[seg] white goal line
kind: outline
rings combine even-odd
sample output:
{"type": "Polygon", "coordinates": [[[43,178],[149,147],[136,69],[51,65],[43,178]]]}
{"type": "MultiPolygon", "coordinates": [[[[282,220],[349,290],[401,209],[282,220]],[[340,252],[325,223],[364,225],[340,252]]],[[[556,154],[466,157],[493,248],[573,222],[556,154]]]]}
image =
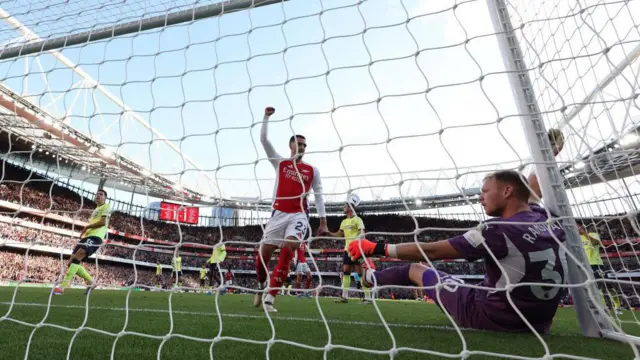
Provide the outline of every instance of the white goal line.
{"type": "MultiPolygon", "coordinates": [[[[145,308],[133,308],[90,306],[89,310],[96,310],[126,312],[168,313],[184,315],[203,316],[218,316],[213,312],[205,312],[178,310],[149,309],[145,308]]],[[[443,325],[417,324],[395,323],[387,323],[388,327],[404,328],[429,329],[451,331],[457,331],[455,327],[443,325]]],[[[85,306],[77,305],[63,305],[20,302],[0,302],[0,305],[32,307],[41,307],[77,309],[85,309],[85,306]]],[[[326,319],[327,323],[345,325],[370,326],[384,327],[383,322],[326,319]]],[[[276,316],[270,315],[271,319],[283,321],[295,321],[319,323],[324,323],[323,319],[289,316],[276,316]]],[[[247,314],[237,313],[220,313],[222,317],[232,318],[255,319],[267,319],[262,315],[247,314]]],[[[482,330],[464,328],[460,327],[459,330],[466,332],[486,332],[482,330]]],[[[581,336],[580,334],[562,333],[552,333],[553,335],[560,336],[581,336]]],[[[0,321],[4,319],[12,319],[4,316],[0,317],[0,321]]]]}

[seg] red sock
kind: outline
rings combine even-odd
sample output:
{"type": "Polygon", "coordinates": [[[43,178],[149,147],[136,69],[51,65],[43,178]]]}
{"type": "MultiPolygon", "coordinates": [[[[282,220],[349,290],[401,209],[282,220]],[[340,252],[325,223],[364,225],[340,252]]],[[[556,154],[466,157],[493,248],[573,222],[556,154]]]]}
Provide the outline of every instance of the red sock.
{"type": "Polygon", "coordinates": [[[258,252],[258,253],[255,260],[256,268],[257,279],[259,283],[260,284],[266,281],[267,277],[267,273],[268,265],[271,259],[271,255],[265,256],[264,257],[264,263],[260,252],[258,252]],[[267,266],[263,265],[267,263],[267,266]]]}
{"type": "Polygon", "coordinates": [[[309,289],[310,288],[311,284],[312,277],[310,276],[306,276],[305,283],[305,289],[309,289]]]}
{"type": "Polygon", "coordinates": [[[270,280],[270,287],[273,289],[268,292],[273,296],[276,296],[282,286],[283,282],[288,276],[291,261],[293,258],[293,253],[291,249],[286,247],[282,247],[280,252],[277,265],[275,267],[270,280]]]}
{"type": "Polygon", "coordinates": [[[296,289],[300,289],[301,288],[300,285],[300,279],[298,278],[296,278],[296,289]]]}

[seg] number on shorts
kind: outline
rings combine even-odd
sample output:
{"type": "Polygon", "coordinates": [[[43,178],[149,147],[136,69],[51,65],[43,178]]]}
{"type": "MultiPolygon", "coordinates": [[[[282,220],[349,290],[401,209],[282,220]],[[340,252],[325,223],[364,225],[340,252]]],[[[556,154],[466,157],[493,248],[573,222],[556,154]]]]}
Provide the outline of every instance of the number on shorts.
{"type": "Polygon", "coordinates": [[[306,235],[307,231],[307,227],[305,223],[301,222],[297,222],[295,227],[294,228],[297,232],[301,233],[303,237],[306,235]]]}

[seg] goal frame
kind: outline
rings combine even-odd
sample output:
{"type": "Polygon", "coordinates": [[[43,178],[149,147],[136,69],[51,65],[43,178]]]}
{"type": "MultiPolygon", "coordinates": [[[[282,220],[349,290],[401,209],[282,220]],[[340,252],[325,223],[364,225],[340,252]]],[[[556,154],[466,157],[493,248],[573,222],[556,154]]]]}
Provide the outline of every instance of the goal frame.
{"type": "MultiPolygon", "coordinates": [[[[187,10],[177,11],[166,14],[135,20],[122,24],[93,29],[65,36],[42,39],[26,35],[26,41],[19,45],[11,46],[0,49],[0,61],[28,55],[33,55],[76,45],[80,45],[121,36],[194,21],[218,16],[226,12],[232,12],[281,3],[289,0],[224,0],[210,5],[204,5],[187,10]]],[[[19,24],[11,23],[16,20],[0,7],[0,19],[7,21],[18,30],[19,24]]]]}
{"type": "MultiPolygon", "coordinates": [[[[567,257],[569,290],[572,296],[580,327],[583,334],[588,337],[602,337],[625,342],[640,344],[640,338],[616,331],[601,305],[593,301],[599,294],[592,273],[580,269],[590,269],[580,238],[561,174],[550,143],[529,73],[524,62],[523,52],[514,30],[505,0],[486,0],[487,6],[509,82],[521,120],[523,130],[531,155],[546,207],[558,216],[562,218],[561,222],[566,234],[566,247],[570,256],[567,257]],[[586,283],[586,286],[577,285],[586,283]]],[[[605,86],[623,71],[640,53],[640,44],[601,81],[577,108],[563,116],[562,126],[567,123],[605,86]]]]}
{"type": "MultiPolygon", "coordinates": [[[[603,337],[626,342],[640,343],[640,337],[630,336],[616,330],[601,305],[593,301],[599,295],[592,273],[584,270],[590,268],[583,250],[571,207],[564,185],[563,178],[555,159],[528,71],[523,61],[523,53],[511,22],[507,5],[505,0],[486,0],[488,10],[519,115],[545,202],[546,207],[560,218],[567,237],[566,246],[569,253],[568,280],[581,330],[586,337],[603,337]]],[[[47,39],[31,38],[26,34],[28,41],[20,45],[7,47],[0,49],[0,60],[4,60],[47,52],[52,52],[70,46],[84,44],[125,35],[216,16],[226,11],[236,11],[285,2],[289,0],[226,0],[219,3],[134,21],[115,26],[96,29],[61,37],[47,39]]],[[[565,114],[560,126],[564,126],[597,96],[601,90],[623,71],[633,61],[640,56],[640,44],[628,56],[615,67],[578,106],[565,114]]],[[[20,31],[24,30],[23,26],[0,8],[0,18],[20,31]]],[[[68,66],[76,71],[74,66],[68,66]]]]}

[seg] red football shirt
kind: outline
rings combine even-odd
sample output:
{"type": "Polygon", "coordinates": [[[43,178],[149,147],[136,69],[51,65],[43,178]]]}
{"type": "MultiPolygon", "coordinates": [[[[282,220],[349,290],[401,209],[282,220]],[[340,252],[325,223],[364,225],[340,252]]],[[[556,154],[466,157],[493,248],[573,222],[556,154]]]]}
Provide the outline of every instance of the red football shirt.
{"type": "Polygon", "coordinates": [[[295,162],[290,158],[284,158],[277,153],[267,137],[268,117],[264,116],[260,138],[266,153],[276,172],[273,201],[272,205],[274,210],[278,210],[287,213],[291,213],[308,212],[307,194],[313,189],[318,215],[322,217],[326,216],[321,179],[317,168],[300,160],[295,162]]]}

